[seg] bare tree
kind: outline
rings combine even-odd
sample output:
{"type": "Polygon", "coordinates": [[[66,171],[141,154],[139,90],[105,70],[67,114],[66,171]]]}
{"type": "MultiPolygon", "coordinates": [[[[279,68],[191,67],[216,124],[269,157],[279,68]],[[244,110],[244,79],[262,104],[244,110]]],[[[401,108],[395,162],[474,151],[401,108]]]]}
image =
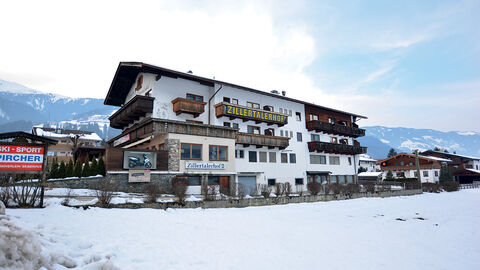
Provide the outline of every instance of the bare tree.
{"type": "Polygon", "coordinates": [[[245,185],[241,183],[238,183],[237,186],[237,192],[239,199],[244,199],[246,195],[247,192],[246,189],[245,185]]]}

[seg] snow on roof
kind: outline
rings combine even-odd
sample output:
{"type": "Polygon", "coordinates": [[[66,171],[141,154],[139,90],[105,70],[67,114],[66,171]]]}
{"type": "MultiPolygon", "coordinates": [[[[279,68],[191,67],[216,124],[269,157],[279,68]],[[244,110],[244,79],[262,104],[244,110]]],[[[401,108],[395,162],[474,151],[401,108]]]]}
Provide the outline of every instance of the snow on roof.
{"type": "Polygon", "coordinates": [[[446,153],[441,151],[429,150],[427,150],[431,152],[443,154],[447,156],[454,156],[470,159],[476,160],[480,160],[480,158],[478,157],[469,156],[456,154],[450,153],[446,153]]]}
{"type": "Polygon", "coordinates": [[[368,155],[364,154],[361,154],[359,158],[359,161],[373,162],[377,162],[378,161],[372,158],[368,155]]]}
{"type": "Polygon", "coordinates": [[[442,162],[452,162],[452,160],[448,159],[440,158],[432,156],[427,156],[419,155],[419,157],[422,157],[435,160],[442,162]]]}
{"type": "Polygon", "coordinates": [[[476,173],[480,174],[480,170],[478,170],[467,168],[466,170],[476,173]]]}
{"type": "Polygon", "coordinates": [[[35,127],[35,129],[36,135],[41,136],[53,138],[68,138],[72,137],[76,135],[80,135],[79,139],[86,140],[90,140],[99,141],[103,140],[97,134],[93,132],[85,131],[85,133],[77,132],[73,133],[64,132],[67,130],[58,130],[62,133],[58,133],[54,131],[47,131],[42,128],[38,127],[35,127]]]}
{"type": "Polygon", "coordinates": [[[357,175],[360,177],[376,177],[380,176],[383,172],[362,172],[357,175]]]}

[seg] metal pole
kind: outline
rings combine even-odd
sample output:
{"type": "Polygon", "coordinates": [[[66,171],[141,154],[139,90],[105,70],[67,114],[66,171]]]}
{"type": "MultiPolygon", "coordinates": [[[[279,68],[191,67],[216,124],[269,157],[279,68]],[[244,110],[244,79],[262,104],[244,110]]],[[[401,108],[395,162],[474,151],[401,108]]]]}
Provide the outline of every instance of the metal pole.
{"type": "Polygon", "coordinates": [[[417,178],[420,184],[421,189],[422,188],[422,184],[421,180],[420,169],[418,153],[418,149],[416,149],[415,152],[415,162],[417,173],[417,178]]]}
{"type": "Polygon", "coordinates": [[[41,185],[40,204],[40,208],[43,208],[44,202],[44,190],[46,183],[46,173],[47,161],[48,143],[45,143],[44,147],[43,164],[42,172],[41,177],[41,185]]]}

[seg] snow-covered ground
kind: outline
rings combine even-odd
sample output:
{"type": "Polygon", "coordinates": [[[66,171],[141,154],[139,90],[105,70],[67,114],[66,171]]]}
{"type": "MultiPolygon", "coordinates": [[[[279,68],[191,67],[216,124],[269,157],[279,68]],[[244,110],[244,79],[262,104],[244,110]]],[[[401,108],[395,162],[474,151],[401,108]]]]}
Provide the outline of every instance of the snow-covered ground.
{"type": "MultiPolygon", "coordinates": [[[[60,264],[89,269],[348,269],[463,269],[480,269],[480,189],[471,189],[457,192],[386,198],[366,198],[350,200],[235,209],[170,209],[166,211],[154,209],[73,209],[59,205],[60,199],[50,199],[46,209],[7,209],[7,219],[0,219],[0,230],[18,226],[41,244],[41,251],[32,239],[31,250],[43,254],[39,263],[58,263],[53,268],[64,269],[60,264]]],[[[0,254],[2,245],[0,233],[0,254]]]]}

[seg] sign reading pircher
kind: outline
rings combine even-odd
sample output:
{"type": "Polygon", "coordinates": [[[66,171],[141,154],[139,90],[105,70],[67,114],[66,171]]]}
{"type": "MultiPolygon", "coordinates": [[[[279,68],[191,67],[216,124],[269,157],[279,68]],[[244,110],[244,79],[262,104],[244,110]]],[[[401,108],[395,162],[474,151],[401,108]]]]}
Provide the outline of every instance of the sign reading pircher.
{"type": "Polygon", "coordinates": [[[26,146],[4,145],[0,145],[0,171],[41,171],[42,169],[43,163],[44,147],[34,146],[26,146]]]}
{"type": "MultiPolygon", "coordinates": [[[[277,124],[284,125],[288,123],[288,119],[287,115],[280,114],[278,113],[266,111],[258,109],[242,107],[233,105],[226,104],[222,104],[223,106],[223,110],[220,114],[217,110],[217,116],[228,116],[247,119],[255,121],[268,122],[277,124]]],[[[222,108],[221,107],[216,109],[218,110],[222,108]]]]}

